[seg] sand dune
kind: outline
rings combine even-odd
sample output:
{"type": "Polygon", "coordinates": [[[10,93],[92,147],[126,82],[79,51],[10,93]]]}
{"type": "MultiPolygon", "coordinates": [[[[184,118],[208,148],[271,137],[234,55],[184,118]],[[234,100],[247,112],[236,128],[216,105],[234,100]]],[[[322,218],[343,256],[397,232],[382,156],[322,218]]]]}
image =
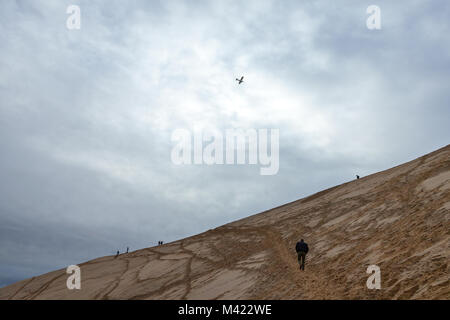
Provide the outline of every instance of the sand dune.
{"type": "Polygon", "coordinates": [[[104,257],[80,264],[82,275],[82,290],[68,290],[66,286],[67,275],[64,269],[22,281],[0,289],[0,299],[450,299],[449,269],[450,191],[450,145],[437,151],[397,167],[331,188],[308,197],[182,240],[121,255],[104,257]],[[310,247],[305,272],[298,270],[294,246],[300,237],[306,239],[310,247]],[[377,264],[381,270],[381,290],[370,290],[366,288],[367,266],[377,264]]]}

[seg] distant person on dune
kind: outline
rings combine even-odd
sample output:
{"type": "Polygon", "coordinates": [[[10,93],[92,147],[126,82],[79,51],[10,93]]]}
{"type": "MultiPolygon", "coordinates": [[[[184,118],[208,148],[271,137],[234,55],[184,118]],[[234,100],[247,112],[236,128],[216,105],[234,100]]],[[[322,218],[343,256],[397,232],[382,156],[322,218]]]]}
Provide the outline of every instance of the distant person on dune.
{"type": "Polygon", "coordinates": [[[305,266],[306,254],[308,253],[309,249],[307,243],[306,244],[302,238],[296,245],[296,251],[298,255],[298,260],[300,268],[300,270],[304,270],[305,266]]]}

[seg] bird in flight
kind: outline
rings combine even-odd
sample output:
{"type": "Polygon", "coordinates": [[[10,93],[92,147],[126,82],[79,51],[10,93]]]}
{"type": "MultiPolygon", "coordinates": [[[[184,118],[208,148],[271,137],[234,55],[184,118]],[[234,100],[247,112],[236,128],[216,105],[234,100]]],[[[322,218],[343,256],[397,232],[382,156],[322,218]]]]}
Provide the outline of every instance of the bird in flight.
{"type": "Polygon", "coordinates": [[[242,79],[237,79],[236,77],[236,81],[240,82],[237,84],[240,84],[245,81],[243,81],[244,77],[243,75],[241,78],[242,79]]]}

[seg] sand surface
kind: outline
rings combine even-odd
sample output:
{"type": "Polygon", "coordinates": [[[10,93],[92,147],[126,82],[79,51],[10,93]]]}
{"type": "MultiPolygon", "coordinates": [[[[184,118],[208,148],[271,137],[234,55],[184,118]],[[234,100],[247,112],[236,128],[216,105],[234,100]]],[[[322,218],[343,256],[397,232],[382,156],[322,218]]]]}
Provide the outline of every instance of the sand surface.
{"type": "Polygon", "coordinates": [[[0,299],[450,299],[450,285],[448,264],[450,251],[450,145],[446,147],[400,166],[328,189],[308,197],[223,226],[198,235],[161,246],[144,249],[115,257],[109,256],[79,264],[81,270],[82,290],[68,290],[66,286],[67,274],[63,269],[22,281],[0,289],[0,299]],[[305,272],[298,269],[294,247],[299,238],[305,238],[310,247],[305,272]],[[381,290],[368,290],[366,269],[373,263],[381,268],[381,290]]]}

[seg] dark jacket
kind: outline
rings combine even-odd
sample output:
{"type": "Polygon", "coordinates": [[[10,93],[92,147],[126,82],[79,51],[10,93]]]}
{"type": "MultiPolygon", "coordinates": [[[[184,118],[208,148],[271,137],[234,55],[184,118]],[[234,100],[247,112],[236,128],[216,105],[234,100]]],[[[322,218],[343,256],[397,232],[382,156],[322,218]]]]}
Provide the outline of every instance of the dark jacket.
{"type": "Polygon", "coordinates": [[[307,253],[309,249],[307,243],[299,241],[296,245],[296,252],[303,252],[307,253]]]}

